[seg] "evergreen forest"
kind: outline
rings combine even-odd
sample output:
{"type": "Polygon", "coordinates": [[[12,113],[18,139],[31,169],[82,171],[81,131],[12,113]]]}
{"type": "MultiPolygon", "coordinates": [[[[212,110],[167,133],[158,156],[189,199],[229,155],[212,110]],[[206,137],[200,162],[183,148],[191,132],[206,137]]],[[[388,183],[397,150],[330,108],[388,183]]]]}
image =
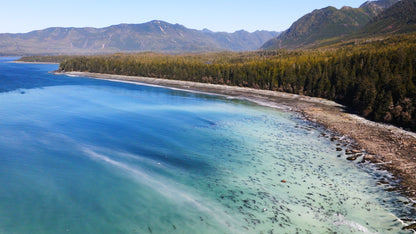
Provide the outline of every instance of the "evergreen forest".
{"type": "Polygon", "coordinates": [[[247,87],[279,91],[324,98],[344,104],[350,111],[375,121],[388,123],[408,129],[416,132],[416,34],[408,34],[379,38],[350,41],[336,47],[312,50],[265,50],[250,52],[224,52],[218,53],[173,55],[150,53],[102,55],[91,56],[69,57],[60,64],[60,71],[79,71],[172,79],[247,87]]]}

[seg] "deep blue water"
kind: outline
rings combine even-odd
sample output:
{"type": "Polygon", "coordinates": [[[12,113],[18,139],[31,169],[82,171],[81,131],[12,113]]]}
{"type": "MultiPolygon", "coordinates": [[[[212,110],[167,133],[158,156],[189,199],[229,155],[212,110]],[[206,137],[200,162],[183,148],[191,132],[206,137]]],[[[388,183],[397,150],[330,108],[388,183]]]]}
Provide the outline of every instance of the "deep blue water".
{"type": "Polygon", "coordinates": [[[399,218],[415,218],[411,202],[397,193],[384,191],[377,183],[380,177],[390,177],[387,173],[372,170],[370,165],[364,166],[346,161],[344,156],[337,158],[336,143],[320,136],[322,130],[314,128],[293,114],[255,105],[245,101],[162,88],[51,74],[47,71],[57,70],[57,65],[25,64],[7,63],[13,58],[0,58],[0,189],[0,233],[262,233],[296,233],[350,233],[399,233],[405,224],[399,218]]]}

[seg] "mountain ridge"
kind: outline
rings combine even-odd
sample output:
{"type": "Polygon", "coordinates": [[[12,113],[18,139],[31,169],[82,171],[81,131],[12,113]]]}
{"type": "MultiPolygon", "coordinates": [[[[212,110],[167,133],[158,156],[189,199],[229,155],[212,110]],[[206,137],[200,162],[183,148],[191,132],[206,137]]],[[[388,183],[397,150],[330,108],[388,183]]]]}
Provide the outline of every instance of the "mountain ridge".
{"type": "Polygon", "coordinates": [[[405,33],[411,31],[416,31],[416,0],[403,0],[392,6],[387,10],[382,12],[367,24],[363,29],[358,32],[365,35],[394,34],[395,33],[405,33]]]}
{"type": "Polygon", "coordinates": [[[209,30],[201,30],[191,29],[179,24],[173,24],[159,20],[155,20],[140,24],[121,24],[108,26],[103,28],[85,27],[81,28],[71,27],[52,27],[40,30],[36,30],[26,33],[4,33],[0,34],[0,54],[7,55],[26,55],[49,54],[98,54],[122,52],[139,52],[148,51],[168,53],[203,52],[228,50],[233,51],[255,50],[259,48],[264,42],[278,35],[278,32],[272,31],[256,31],[251,33],[243,30],[237,31],[233,33],[219,32],[213,32],[209,30]]]}
{"type": "Polygon", "coordinates": [[[270,40],[263,45],[261,49],[288,49],[309,48],[314,46],[320,41],[331,38],[347,36],[363,27],[387,8],[398,2],[400,0],[381,0],[377,1],[368,1],[364,3],[358,8],[347,7],[345,6],[339,9],[332,7],[328,7],[315,10],[305,15],[293,23],[290,28],[283,32],[278,36],[270,40]]]}

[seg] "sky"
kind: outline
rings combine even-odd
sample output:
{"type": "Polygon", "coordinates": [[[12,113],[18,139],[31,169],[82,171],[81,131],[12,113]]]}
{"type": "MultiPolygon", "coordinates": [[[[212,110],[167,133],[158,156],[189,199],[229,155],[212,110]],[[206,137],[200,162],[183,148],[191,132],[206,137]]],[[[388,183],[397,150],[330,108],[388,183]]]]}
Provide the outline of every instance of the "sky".
{"type": "Polygon", "coordinates": [[[343,6],[358,7],[367,0],[313,0],[208,0],[203,1],[193,0],[0,0],[0,33],[22,33],[52,27],[104,27],[124,23],[143,23],[155,20],[161,20],[173,24],[177,23],[193,29],[208,29],[214,31],[232,32],[243,29],[250,32],[258,30],[283,31],[290,27],[293,22],[304,15],[316,9],[332,6],[339,8],[343,6]]]}

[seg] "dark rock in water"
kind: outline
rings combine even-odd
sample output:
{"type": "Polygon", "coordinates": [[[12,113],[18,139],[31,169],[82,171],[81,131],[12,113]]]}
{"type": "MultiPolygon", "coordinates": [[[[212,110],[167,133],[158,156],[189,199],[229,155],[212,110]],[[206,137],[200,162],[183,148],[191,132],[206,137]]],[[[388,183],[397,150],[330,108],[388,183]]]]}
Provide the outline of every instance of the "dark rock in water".
{"type": "Polygon", "coordinates": [[[346,149],[345,151],[347,155],[352,154],[357,154],[362,152],[360,150],[350,149],[346,149]]]}
{"type": "Polygon", "coordinates": [[[357,155],[353,156],[347,157],[347,160],[352,161],[354,161],[359,157],[357,155]]]}
{"type": "Polygon", "coordinates": [[[338,151],[342,151],[342,148],[338,147],[335,149],[338,151]]]}
{"type": "Polygon", "coordinates": [[[152,233],[152,229],[148,226],[148,229],[150,233],[152,233]]]}
{"type": "Polygon", "coordinates": [[[389,183],[389,182],[382,179],[383,180],[379,180],[377,184],[380,185],[388,185],[389,183]]]}
{"type": "Polygon", "coordinates": [[[396,187],[390,187],[383,190],[386,190],[384,191],[390,192],[394,192],[400,190],[396,187]]]}
{"type": "Polygon", "coordinates": [[[341,157],[343,155],[338,154],[340,155],[337,155],[337,157],[341,157]]]}
{"type": "Polygon", "coordinates": [[[173,229],[176,230],[176,226],[174,225],[172,225],[173,229]]]}
{"type": "Polygon", "coordinates": [[[407,226],[402,228],[404,230],[411,230],[416,231],[416,223],[412,223],[414,224],[411,224],[407,226]]]}

